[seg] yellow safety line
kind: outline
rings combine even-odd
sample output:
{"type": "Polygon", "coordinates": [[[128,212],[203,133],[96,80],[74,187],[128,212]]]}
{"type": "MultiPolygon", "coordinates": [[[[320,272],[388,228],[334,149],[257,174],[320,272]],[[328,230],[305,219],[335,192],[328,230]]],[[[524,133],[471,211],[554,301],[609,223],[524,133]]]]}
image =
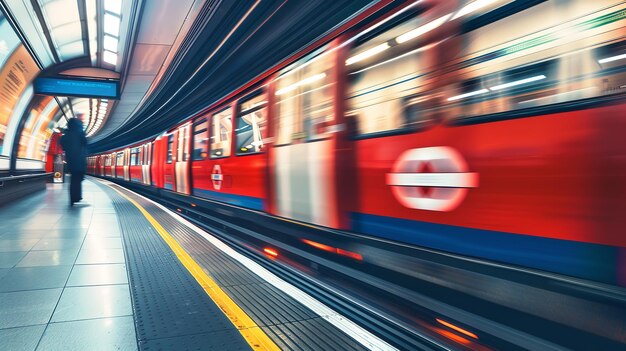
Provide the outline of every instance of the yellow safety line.
{"type": "Polygon", "coordinates": [[[157,220],[138,203],[119,190],[111,187],[130,202],[137,207],[174,252],[178,258],[210,297],[220,308],[238,330],[251,347],[255,350],[281,350],[254,321],[224,292],[210,276],[206,274],[203,270],[169,233],[165,230],[157,220]]]}

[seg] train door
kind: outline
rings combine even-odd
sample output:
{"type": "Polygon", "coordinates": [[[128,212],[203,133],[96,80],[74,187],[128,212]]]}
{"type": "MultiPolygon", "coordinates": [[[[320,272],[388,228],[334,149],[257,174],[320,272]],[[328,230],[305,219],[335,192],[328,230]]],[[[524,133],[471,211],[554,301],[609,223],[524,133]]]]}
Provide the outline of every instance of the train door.
{"type": "Polygon", "coordinates": [[[163,165],[164,185],[162,186],[166,189],[174,191],[176,188],[175,169],[176,155],[174,151],[174,147],[177,140],[178,131],[173,131],[173,132],[165,136],[165,150],[164,148],[165,156],[165,162],[163,165]]]}
{"type": "Polygon", "coordinates": [[[148,143],[142,146],[142,163],[141,161],[142,167],[142,181],[144,185],[151,185],[150,173],[151,161],[151,155],[152,143],[148,143]]]}
{"type": "Polygon", "coordinates": [[[211,114],[210,121],[203,117],[194,121],[193,126],[193,171],[193,195],[231,203],[234,197],[228,195],[232,185],[232,176],[229,172],[229,162],[232,151],[232,113],[233,109],[230,105],[217,110],[217,112],[211,114]]]}
{"type": "Polygon", "coordinates": [[[273,198],[272,211],[277,215],[315,224],[332,227],[339,227],[339,216],[337,203],[336,170],[336,133],[330,133],[331,129],[337,128],[336,108],[337,82],[334,61],[336,54],[332,52],[316,56],[310,55],[297,62],[295,67],[279,76],[273,83],[273,115],[275,143],[270,153],[273,198]]]}
{"type": "Polygon", "coordinates": [[[210,173],[208,159],[208,141],[209,143],[208,121],[206,117],[202,117],[193,121],[192,128],[193,149],[191,157],[192,159],[191,171],[192,179],[192,194],[197,196],[210,198],[209,197],[207,192],[213,190],[212,182],[210,178],[210,173]]]}
{"type": "Polygon", "coordinates": [[[123,150],[121,151],[116,153],[114,158],[115,162],[115,178],[124,179],[125,177],[124,156],[124,152],[123,150]]]}
{"type": "Polygon", "coordinates": [[[117,153],[113,153],[109,155],[111,162],[111,176],[112,178],[116,178],[117,174],[117,153]]]}
{"type": "Polygon", "coordinates": [[[124,168],[124,172],[123,179],[126,181],[130,181],[130,155],[131,151],[130,148],[128,148],[123,150],[124,165],[123,170],[124,168]]]}
{"type": "Polygon", "coordinates": [[[155,187],[160,188],[164,188],[164,167],[166,163],[166,151],[168,139],[168,135],[164,135],[157,138],[152,144],[151,167],[151,182],[155,187]]]}
{"type": "Polygon", "coordinates": [[[174,166],[175,170],[175,188],[178,193],[191,194],[189,180],[190,168],[190,137],[191,125],[187,124],[178,129],[175,151],[176,155],[174,166]]]}

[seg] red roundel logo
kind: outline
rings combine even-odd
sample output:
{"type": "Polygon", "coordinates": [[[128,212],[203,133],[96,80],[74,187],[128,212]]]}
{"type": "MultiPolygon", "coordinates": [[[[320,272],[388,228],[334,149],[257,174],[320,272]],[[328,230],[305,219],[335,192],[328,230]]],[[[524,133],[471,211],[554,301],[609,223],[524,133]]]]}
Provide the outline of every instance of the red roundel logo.
{"type": "Polygon", "coordinates": [[[391,173],[387,174],[386,181],[398,201],[406,207],[423,210],[438,211],[450,211],[458,207],[465,197],[469,189],[478,186],[478,173],[470,172],[468,166],[462,157],[455,149],[448,147],[430,147],[407,150],[395,162],[391,173]]]}
{"type": "Polygon", "coordinates": [[[211,176],[213,186],[215,190],[220,190],[223,180],[223,176],[220,165],[216,164],[213,168],[211,176]]]}

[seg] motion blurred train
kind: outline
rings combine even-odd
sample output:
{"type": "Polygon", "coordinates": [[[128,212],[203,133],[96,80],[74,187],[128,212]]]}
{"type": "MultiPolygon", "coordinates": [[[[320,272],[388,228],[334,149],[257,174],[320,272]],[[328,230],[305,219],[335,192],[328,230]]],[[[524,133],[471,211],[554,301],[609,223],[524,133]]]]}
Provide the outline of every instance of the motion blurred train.
{"type": "Polygon", "coordinates": [[[88,173],[235,206],[310,225],[338,229],[435,250],[616,285],[626,286],[626,138],[626,2],[611,0],[523,1],[476,0],[403,2],[382,1],[256,79],[155,138],[89,158],[88,173]]]}

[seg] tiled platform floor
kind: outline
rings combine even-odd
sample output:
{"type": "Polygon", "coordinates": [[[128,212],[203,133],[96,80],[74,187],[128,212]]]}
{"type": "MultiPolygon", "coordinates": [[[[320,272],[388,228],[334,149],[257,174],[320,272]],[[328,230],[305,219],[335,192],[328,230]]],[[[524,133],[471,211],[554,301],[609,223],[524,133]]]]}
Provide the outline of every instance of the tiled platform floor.
{"type": "Polygon", "coordinates": [[[116,213],[107,195],[91,181],[86,180],[83,184],[83,201],[71,209],[68,204],[67,184],[49,184],[47,191],[32,195],[9,206],[0,208],[0,350],[137,350],[137,345],[125,260],[116,213]]]}

